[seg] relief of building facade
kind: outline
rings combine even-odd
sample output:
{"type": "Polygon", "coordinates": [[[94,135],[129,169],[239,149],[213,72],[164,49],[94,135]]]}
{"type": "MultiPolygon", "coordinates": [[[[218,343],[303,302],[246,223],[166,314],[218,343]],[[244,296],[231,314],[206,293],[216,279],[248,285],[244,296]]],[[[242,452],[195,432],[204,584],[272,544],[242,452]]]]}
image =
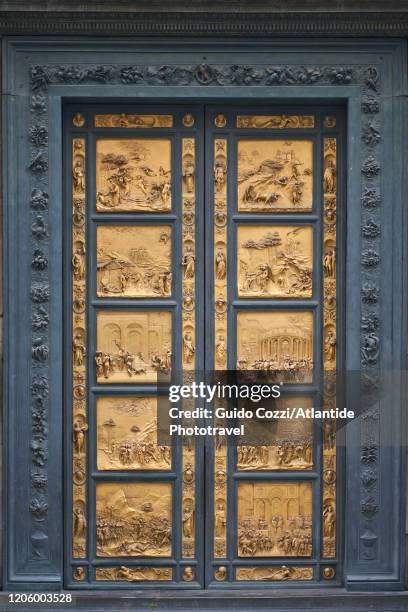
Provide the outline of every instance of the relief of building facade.
{"type": "Polygon", "coordinates": [[[238,484],[238,555],[241,557],[312,556],[312,486],[310,482],[242,482],[238,484]]]}
{"type": "Polygon", "coordinates": [[[97,312],[97,350],[95,354],[95,361],[97,381],[102,383],[113,382],[156,382],[158,373],[165,375],[170,373],[172,359],[171,340],[171,332],[172,328],[171,313],[167,311],[115,311],[107,310],[97,312]]]}
{"type": "Polygon", "coordinates": [[[252,370],[276,372],[288,382],[310,382],[312,377],[313,363],[313,312],[306,310],[277,311],[239,311],[237,317],[237,368],[243,370],[252,370]]]}

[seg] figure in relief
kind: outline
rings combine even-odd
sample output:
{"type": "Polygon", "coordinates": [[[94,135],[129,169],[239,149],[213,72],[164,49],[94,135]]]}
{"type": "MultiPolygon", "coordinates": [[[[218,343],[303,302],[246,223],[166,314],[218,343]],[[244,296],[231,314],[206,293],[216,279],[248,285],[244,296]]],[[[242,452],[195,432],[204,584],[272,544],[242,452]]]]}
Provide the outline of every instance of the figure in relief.
{"type": "Polygon", "coordinates": [[[216,262],[216,279],[218,280],[222,280],[225,278],[226,274],[226,259],[225,252],[221,249],[220,248],[217,252],[216,257],[215,264],[216,262]]]}
{"type": "Polygon", "coordinates": [[[326,167],[324,171],[323,184],[324,194],[331,194],[335,193],[336,189],[336,170],[334,161],[332,159],[328,158],[326,167]]]}
{"type": "Polygon", "coordinates": [[[192,362],[195,353],[195,349],[193,337],[190,332],[185,332],[183,339],[183,361],[188,364],[192,362]]]}
{"type": "Polygon", "coordinates": [[[335,361],[336,357],[336,338],[334,333],[333,330],[329,329],[326,336],[325,341],[325,351],[327,358],[328,361],[335,361]]]}
{"type": "Polygon", "coordinates": [[[221,366],[224,365],[226,357],[227,352],[227,348],[224,335],[221,333],[218,337],[216,345],[216,359],[217,365],[221,366]]]}
{"type": "Polygon", "coordinates": [[[76,537],[81,538],[85,537],[87,522],[82,508],[78,506],[78,507],[74,508],[73,515],[74,513],[73,520],[73,530],[76,537]]]}
{"type": "Polygon", "coordinates": [[[74,450],[77,455],[82,455],[84,452],[85,437],[85,433],[88,429],[88,426],[82,419],[76,418],[73,424],[74,440],[74,450]]]}
{"type": "Polygon", "coordinates": [[[182,263],[184,268],[184,278],[189,279],[194,278],[195,274],[195,257],[193,247],[187,243],[186,247],[185,252],[182,263]]]}
{"type": "Polygon", "coordinates": [[[78,158],[74,165],[73,172],[73,179],[74,191],[77,193],[84,193],[85,189],[85,175],[83,162],[78,158]]]}
{"type": "Polygon", "coordinates": [[[194,535],[194,507],[191,500],[187,500],[183,512],[182,520],[183,526],[183,533],[184,537],[188,538],[192,538],[194,535]]]}
{"type": "Polygon", "coordinates": [[[82,334],[76,334],[73,339],[73,362],[75,366],[82,366],[84,363],[84,358],[86,354],[86,348],[84,344],[82,334]]]}

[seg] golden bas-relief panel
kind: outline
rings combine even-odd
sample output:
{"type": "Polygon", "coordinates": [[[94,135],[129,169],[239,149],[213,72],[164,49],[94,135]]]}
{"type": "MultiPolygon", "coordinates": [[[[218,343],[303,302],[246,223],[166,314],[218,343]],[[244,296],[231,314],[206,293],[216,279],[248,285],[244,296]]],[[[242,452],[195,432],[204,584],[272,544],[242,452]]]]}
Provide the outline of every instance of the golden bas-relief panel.
{"type": "Polygon", "coordinates": [[[313,234],[312,227],[307,225],[295,226],[266,226],[240,225],[238,229],[238,297],[312,297],[312,292],[313,234]]]}
{"type": "Polygon", "coordinates": [[[241,581],[296,581],[313,580],[313,567],[307,566],[283,566],[269,566],[241,567],[236,569],[236,580],[241,581]]]}
{"type": "Polygon", "coordinates": [[[312,115],[290,115],[282,114],[280,115],[238,115],[237,117],[236,124],[238,128],[249,128],[272,129],[285,129],[314,128],[315,124],[315,117],[312,115]]]}
{"type": "Polygon", "coordinates": [[[171,313],[167,311],[114,311],[109,310],[97,312],[97,349],[95,356],[97,383],[122,383],[157,382],[157,374],[170,375],[172,356],[171,345],[172,323],[171,313]]]}
{"type": "Polygon", "coordinates": [[[312,208],[313,170],[313,142],[308,140],[271,140],[239,140],[238,145],[238,210],[242,212],[310,212],[312,208]]]}
{"type": "Polygon", "coordinates": [[[94,119],[95,127],[132,128],[167,128],[173,126],[173,119],[172,115],[147,115],[135,114],[121,113],[119,114],[97,114],[94,119]]]}
{"type": "Polygon", "coordinates": [[[157,399],[153,397],[110,396],[97,398],[97,466],[99,470],[169,470],[171,466],[171,447],[164,445],[157,445],[157,399]]]}
{"type": "Polygon", "coordinates": [[[131,566],[133,567],[122,566],[118,567],[106,567],[96,568],[95,572],[97,581],[123,581],[132,582],[155,581],[167,581],[172,580],[173,574],[172,568],[161,567],[131,566]]]}
{"type": "Polygon", "coordinates": [[[275,372],[278,379],[287,382],[311,382],[313,371],[313,311],[303,310],[256,311],[239,311],[237,317],[237,369],[244,370],[254,370],[275,372]]]}
{"type": "Polygon", "coordinates": [[[238,484],[238,556],[243,557],[299,557],[312,555],[312,484],[308,482],[242,482],[238,484]]]}
{"type": "Polygon", "coordinates": [[[86,492],[87,440],[88,430],[86,392],[86,343],[87,339],[86,320],[86,238],[85,215],[86,167],[85,159],[86,149],[86,140],[82,139],[73,139],[72,156],[72,171],[73,175],[72,196],[72,314],[72,400],[73,404],[72,417],[72,477],[73,497],[72,520],[73,531],[72,554],[74,558],[85,558],[87,551],[87,497],[86,492]]]}
{"type": "Polygon", "coordinates": [[[171,210],[171,140],[167,138],[154,139],[142,138],[135,139],[98,139],[96,145],[96,207],[98,212],[167,212],[171,210]]]}
{"type": "MultiPolygon", "coordinates": [[[[242,470],[260,471],[265,470],[307,470],[313,468],[313,427],[312,420],[302,419],[279,419],[272,421],[260,420],[255,417],[251,420],[246,419],[238,424],[245,424],[245,439],[237,442],[237,469],[242,470]]],[[[313,399],[306,397],[287,397],[274,400],[269,407],[267,399],[262,405],[267,410],[285,410],[300,407],[307,409],[313,407],[313,399]]],[[[247,408],[243,402],[239,407],[247,408]]]]}
{"type": "Polygon", "coordinates": [[[126,225],[116,226],[109,225],[105,226],[101,225],[97,227],[97,296],[102,297],[169,297],[171,293],[172,280],[171,263],[171,226],[126,225]]]}
{"type": "Polygon", "coordinates": [[[172,487],[171,483],[156,482],[138,483],[97,483],[96,488],[96,527],[97,555],[108,557],[135,557],[139,556],[154,557],[171,556],[172,522],[172,487]]]}

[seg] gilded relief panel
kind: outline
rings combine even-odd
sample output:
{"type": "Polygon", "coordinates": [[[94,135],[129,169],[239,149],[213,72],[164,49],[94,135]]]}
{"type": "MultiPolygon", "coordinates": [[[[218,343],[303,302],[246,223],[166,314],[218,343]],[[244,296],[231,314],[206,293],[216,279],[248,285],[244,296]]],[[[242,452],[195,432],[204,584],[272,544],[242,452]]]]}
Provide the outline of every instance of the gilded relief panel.
{"type": "Polygon", "coordinates": [[[97,296],[102,297],[169,297],[171,293],[172,280],[171,261],[171,226],[124,225],[120,226],[100,225],[97,229],[97,296]]]}
{"type": "Polygon", "coordinates": [[[167,567],[157,567],[135,566],[130,567],[124,566],[118,567],[105,567],[95,568],[96,580],[101,581],[114,581],[133,582],[156,581],[167,581],[172,580],[173,574],[172,568],[167,567]]]}
{"type": "MultiPolygon", "coordinates": [[[[313,427],[312,420],[301,418],[278,419],[270,421],[257,419],[255,415],[252,420],[246,419],[238,424],[245,424],[245,437],[243,441],[238,441],[237,450],[237,469],[242,470],[260,471],[265,470],[307,470],[313,468],[313,427]]],[[[313,408],[313,399],[306,397],[290,397],[277,398],[270,406],[267,400],[262,402],[262,406],[267,410],[291,410],[300,406],[305,409],[313,408]]],[[[238,405],[248,410],[249,406],[244,403],[238,405]]]]}
{"type": "Polygon", "coordinates": [[[313,233],[312,227],[307,225],[295,226],[269,226],[239,225],[237,234],[238,250],[238,297],[299,297],[306,298],[312,296],[313,233]]]}
{"type": "Polygon", "coordinates": [[[154,557],[171,556],[172,522],[172,485],[168,483],[150,481],[148,485],[142,482],[128,483],[97,483],[96,488],[96,523],[97,555],[106,557],[141,556],[154,557]]]}
{"type": "Polygon", "coordinates": [[[96,146],[96,207],[99,212],[113,212],[117,211],[136,212],[167,212],[171,210],[171,140],[167,138],[154,139],[143,138],[131,139],[98,139],[96,146]]]}
{"type": "Polygon", "coordinates": [[[122,113],[118,114],[99,114],[95,115],[94,120],[95,127],[126,128],[148,129],[153,128],[168,128],[173,126],[173,119],[172,115],[147,115],[135,114],[122,113]]]}
{"type": "Polygon", "coordinates": [[[239,311],[237,317],[237,369],[244,370],[257,370],[261,372],[271,371],[271,375],[286,382],[311,382],[313,369],[313,313],[309,310],[296,310],[262,311],[256,310],[252,311],[239,311]]]}
{"type": "Polygon", "coordinates": [[[238,128],[277,129],[289,129],[310,128],[314,128],[315,124],[315,117],[312,115],[290,115],[282,114],[280,115],[238,115],[237,117],[236,124],[238,128]]]}
{"type": "Polygon", "coordinates": [[[157,445],[157,399],[153,397],[145,397],[112,396],[97,398],[97,470],[169,470],[171,466],[171,447],[164,445],[157,445]]]}
{"type": "Polygon", "coordinates": [[[312,484],[308,482],[292,482],[239,482],[238,487],[238,553],[239,557],[312,556],[312,484]]]}
{"type": "Polygon", "coordinates": [[[244,567],[240,567],[236,569],[236,580],[241,581],[296,581],[313,580],[313,567],[309,566],[283,566],[266,566],[244,567]]]}
{"type": "Polygon", "coordinates": [[[290,141],[269,139],[271,140],[239,140],[238,145],[238,211],[243,212],[310,212],[312,208],[313,168],[313,142],[309,140],[296,140],[290,141]]]}
{"type": "Polygon", "coordinates": [[[172,357],[171,346],[171,336],[172,330],[171,313],[167,311],[115,311],[107,310],[97,312],[97,351],[95,355],[96,374],[98,383],[122,383],[157,382],[158,373],[165,375],[170,374],[172,357]]]}

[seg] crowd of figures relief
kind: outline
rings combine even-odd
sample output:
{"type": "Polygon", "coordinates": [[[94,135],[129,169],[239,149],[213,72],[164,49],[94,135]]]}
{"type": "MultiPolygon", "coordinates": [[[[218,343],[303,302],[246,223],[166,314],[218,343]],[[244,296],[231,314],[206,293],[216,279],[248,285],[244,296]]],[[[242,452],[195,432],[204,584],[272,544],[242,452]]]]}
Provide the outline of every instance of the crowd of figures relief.
{"type": "Polygon", "coordinates": [[[301,556],[312,556],[312,485],[308,482],[296,482],[274,483],[269,481],[264,483],[240,483],[238,487],[238,552],[240,557],[301,556]]]}
{"type": "Polygon", "coordinates": [[[167,483],[156,482],[150,483],[148,488],[144,483],[134,483],[98,484],[96,492],[96,514],[97,552],[98,556],[171,556],[171,485],[167,483]]]}

